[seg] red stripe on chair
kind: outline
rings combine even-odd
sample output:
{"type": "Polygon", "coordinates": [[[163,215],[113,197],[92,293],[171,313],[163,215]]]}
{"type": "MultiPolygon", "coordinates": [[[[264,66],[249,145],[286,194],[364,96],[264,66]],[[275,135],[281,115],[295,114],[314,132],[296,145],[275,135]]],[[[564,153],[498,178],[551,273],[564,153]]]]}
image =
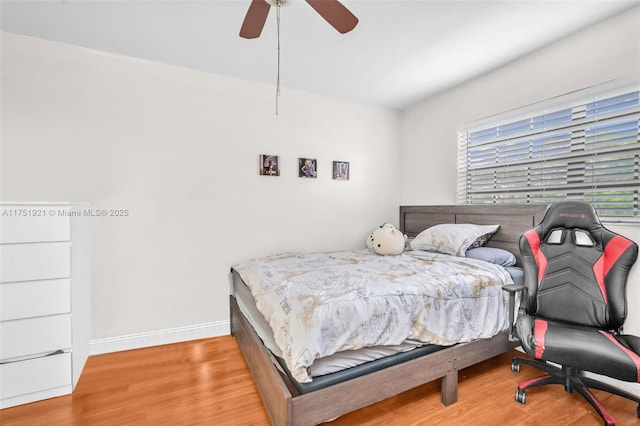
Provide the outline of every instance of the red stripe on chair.
{"type": "Polygon", "coordinates": [[[637,376],[636,381],[640,383],[640,356],[626,347],[616,340],[614,336],[604,331],[600,331],[601,334],[607,338],[613,343],[627,354],[635,365],[637,372],[637,376]]]}
{"type": "Polygon", "coordinates": [[[593,266],[593,271],[605,303],[608,303],[608,299],[606,291],[604,279],[608,273],[620,257],[632,243],[631,241],[617,234],[606,246],[603,254],[593,266]]]}
{"type": "Polygon", "coordinates": [[[536,263],[538,267],[538,286],[541,282],[547,267],[547,260],[545,256],[540,249],[540,239],[538,233],[534,230],[530,230],[523,234],[528,241],[535,259],[536,263]]]}
{"type": "Polygon", "coordinates": [[[534,324],[535,351],[535,358],[541,359],[543,354],[545,350],[545,338],[548,327],[548,322],[540,319],[535,319],[534,324]]]}
{"type": "Polygon", "coordinates": [[[616,235],[606,246],[604,252],[604,265],[603,276],[606,276],[610,270],[613,266],[627,249],[632,245],[632,242],[626,238],[619,235],[616,235]]]}
{"type": "Polygon", "coordinates": [[[615,421],[607,411],[600,401],[594,396],[590,389],[585,387],[584,392],[589,395],[590,399],[589,402],[594,403],[597,409],[602,415],[603,420],[604,420],[606,425],[615,425],[615,421]]]}

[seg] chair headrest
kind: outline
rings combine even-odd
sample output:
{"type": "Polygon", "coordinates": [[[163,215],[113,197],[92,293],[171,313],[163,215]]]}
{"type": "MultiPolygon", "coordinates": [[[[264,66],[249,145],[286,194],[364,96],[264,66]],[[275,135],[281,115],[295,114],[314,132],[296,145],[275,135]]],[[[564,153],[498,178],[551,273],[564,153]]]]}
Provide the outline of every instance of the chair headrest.
{"type": "Polygon", "coordinates": [[[563,201],[554,204],[548,209],[542,222],[545,229],[561,228],[572,229],[577,228],[591,231],[602,226],[594,207],[588,203],[580,201],[563,201]]]}

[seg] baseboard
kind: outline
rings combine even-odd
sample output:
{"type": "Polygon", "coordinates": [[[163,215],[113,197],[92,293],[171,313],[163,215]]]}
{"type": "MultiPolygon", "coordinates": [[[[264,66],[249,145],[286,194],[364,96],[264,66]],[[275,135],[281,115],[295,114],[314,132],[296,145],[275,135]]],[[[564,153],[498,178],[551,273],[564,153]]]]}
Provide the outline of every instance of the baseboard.
{"type": "Polygon", "coordinates": [[[154,346],[220,336],[230,334],[230,320],[220,321],[148,332],[91,340],[89,345],[90,355],[95,355],[154,346]]]}

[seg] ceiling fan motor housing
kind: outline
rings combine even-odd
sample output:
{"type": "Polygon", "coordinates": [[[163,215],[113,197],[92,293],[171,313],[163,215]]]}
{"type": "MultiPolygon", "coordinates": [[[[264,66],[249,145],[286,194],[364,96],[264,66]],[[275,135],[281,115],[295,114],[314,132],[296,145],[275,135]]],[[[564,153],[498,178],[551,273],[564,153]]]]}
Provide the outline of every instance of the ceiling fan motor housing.
{"type": "Polygon", "coordinates": [[[277,6],[282,5],[286,3],[286,0],[265,0],[265,2],[266,2],[272,6],[277,6]]]}

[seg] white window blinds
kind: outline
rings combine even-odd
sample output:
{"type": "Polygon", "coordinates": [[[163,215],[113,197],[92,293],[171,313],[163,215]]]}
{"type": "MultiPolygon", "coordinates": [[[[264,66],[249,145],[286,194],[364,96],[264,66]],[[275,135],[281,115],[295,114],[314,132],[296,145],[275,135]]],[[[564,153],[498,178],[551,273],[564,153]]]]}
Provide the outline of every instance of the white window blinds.
{"type": "Polygon", "coordinates": [[[595,97],[563,107],[535,111],[535,106],[527,108],[528,113],[523,118],[521,110],[509,115],[521,117],[512,121],[502,119],[499,124],[486,123],[458,133],[458,202],[462,204],[501,204],[548,203],[568,199],[584,200],[593,203],[601,216],[639,218],[640,164],[640,148],[639,125],[640,113],[639,90],[633,90],[601,98],[595,97]]]}

